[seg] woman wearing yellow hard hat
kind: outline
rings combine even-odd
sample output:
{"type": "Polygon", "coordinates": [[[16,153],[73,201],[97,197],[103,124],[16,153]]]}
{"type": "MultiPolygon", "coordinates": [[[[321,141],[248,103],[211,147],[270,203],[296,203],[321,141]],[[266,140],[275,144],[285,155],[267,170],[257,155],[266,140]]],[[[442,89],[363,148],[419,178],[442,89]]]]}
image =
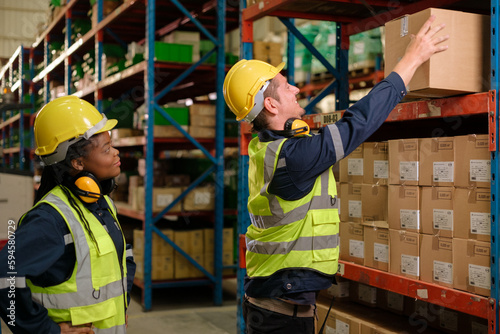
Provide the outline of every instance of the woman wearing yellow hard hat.
{"type": "Polygon", "coordinates": [[[405,54],[392,73],[374,87],[369,94],[344,112],[342,119],[321,129],[317,135],[310,135],[300,126],[295,126],[305,112],[297,100],[298,88],[289,84],[280,72],[284,64],[275,67],[259,60],[242,60],[232,67],[225,78],[223,92],[226,103],[239,120],[250,122],[257,135],[248,145],[249,165],[248,169],[249,189],[248,207],[251,223],[246,233],[246,275],[244,284],[245,294],[243,305],[243,314],[248,334],[271,334],[317,333],[316,314],[316,298],[319,291],[330,287],[335,281],[339,255],[339,221],[337,193],[332,166],[355,149],[380,127],[391,111],[406,94],[406,88],[416,69],[434,54],[446,50],[446,46],[441,44],[448,36],[436,37],[436,33],[443,29],[444,25],[431,26],[435,17],[431,17],[412,40],[405,54]]]}
{"type": "Polygon", "coordinates": [[[120,174],[120,159],[117,150],[112,147],[109,132],[116,124],[117,120],[109,120],[89,103],[74,96],[66,96],[51,101],[39,111],[34,124],[36,147],[35,153],[39,155],[45,166],[34,206],[20,220],[14,235],[0,253],[0,315],[14,333],[126,333],[126,314],[135,268],[130,245],[126,245],[113,202],[107,195],[114,189],[114,178],[120,174]]]}

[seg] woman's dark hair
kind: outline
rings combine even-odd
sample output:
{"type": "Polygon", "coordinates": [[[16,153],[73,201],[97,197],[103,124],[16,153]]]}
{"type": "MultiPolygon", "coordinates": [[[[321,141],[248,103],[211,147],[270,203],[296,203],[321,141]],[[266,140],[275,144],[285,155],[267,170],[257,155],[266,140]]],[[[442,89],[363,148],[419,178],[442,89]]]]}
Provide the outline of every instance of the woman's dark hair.
{"type": "MultiPolygon", "coordinates": [[[[252,132],[256,133],[268,128],[269,124],[266,112],[264,107],[263,109],[252,122],[252,132]]],[[[270,82],[268,87],[264,92],[264,99],[270,97],[278,101],[280,101],[278,96],[277,91],[279,84],[278,80],[274,78],[270,82]]]]}
{"type": "Polygon", "coordinates": [[[87,146],[93,143],[92,137],[88,140],[83,139],[68,147],[68,149],[65,160],[49,166],[45,166],[42,173],[40,186],[37,192],[34,203],[36,204],[44,196],[57,185],[61,184],[64,178],[72,169],[71,161],[80,157],[86,157],[89,151],[87,146]]]}

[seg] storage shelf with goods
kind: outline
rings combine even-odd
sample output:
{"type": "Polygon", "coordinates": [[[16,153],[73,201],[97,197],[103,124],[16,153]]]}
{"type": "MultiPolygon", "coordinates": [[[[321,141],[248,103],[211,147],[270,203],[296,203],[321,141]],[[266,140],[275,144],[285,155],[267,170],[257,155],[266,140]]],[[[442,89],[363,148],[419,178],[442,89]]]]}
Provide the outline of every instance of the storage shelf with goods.
{"type": "MultiPolygon", "coordinates": [[[[478,83],[482,87],[458,92],[445,86],[439,88],[432,93],[429,89],[418,92],[414,81],[410,84],[411,94],[391,112],[386,121],[367,141],[366,145],[373,144],[366,152],[371,154],[370,160],[387,160],[382,164],[387,168],[390,163],[385,149],[385,159],[381,159],[377,157],[375,148],[388,147],[387,143],[378,145],[377,143],[406,138],[415,138],[431,149],[431,153],[423,155],[434,156],[432,149],[439,140],[451,137],[451,141],[455,143],[455,163],[456,177],[462,178],[465,174],[466,185],[453,184],[451,188],[458,189],[457,202],[457,234],[445,239],[447,245],[454,245],[458,265],[455,269],[460,277],[453,275],[460,287],[455,286],[446,279],[441,280],[443,273],[452,274],[444,266],[445,261],[434,252],[435,238],[420,231],[416,231],[418,247],[414,255],[422,257],[425,253],[426,261],[416,264],[416,268],[426,273],[412,277],[397,270],[389,271],[390,263],[384,261],[385,269],[366,263],[367,249],[390,252],[389,240],[391,232],[395,236],[405,234],[387,225],[387,218],[372,218],[377,205],[367,205],[366,209],[371,211],[371,220],[363,224],[363,216],[357,221],[352,223],[354,209],[347,206],[350,201],[361,204],[368,196],[363,196],[363,191],[375,198],[374,189],[378,190],[379,198],[381,188],[396,187],[381,179],[365,181],[361,175],[361,181],[354,181],[352,175],[338,185],[339,196],[342,197],[342,184],[346,185],[346,199],[341,199],[341,214],[348,218],[341,223],[341,251],[347,252],[347,258],[339,261],[341,270],[338,274],[339,282],[351,283],[351,298],[359,303],[366,303],[367,294],[373,298],[363,313],[372,313],[384,317],[386,313],[381,314],[377,311],[372,311],[374,307],[385,309],[395,313],[403,314],[413,319],[419,318],[428,326],[454,333],[471,332],[475,330],[486,333],[498,333],[498,267],[496,263],[499,253],[497,224],[494,217],[498,215],[498,206],[495,199],[498,189],[495,177],[498,167],[496,155],[498,151],[497,136],[498,131],[497,100],[498,79],[496,75],[498,68],[498,57],[496,53],[499,38],[495,35],[499,23],[497,11],[498,1],[477,4],[472,1],[401,1],[397,3],[391,3],[376,1],[351,2],[339,1],[295,1],[270,0],[268,1],[247,1],[247,8],[242,9],[242,22],[241,26],[243,46],[242,57],[247,59],[252,53],[252,22],[264,16],[278,16],[291,32],[295,34],[292,24],[286,22],[286,18],[302,18],[314,20],[327,20],[337,22],[339,27],[336,54],[344,57],[344,62],[338,59],[327,59],[335,67],[337,78],[337,99],[336,112],[305,115],[303,118],[313,130],[338,121],[350,102],[347,93],[349,89],[348,73],[347,50],[354,45],[349,43],[348,37],[383,25],[390,21],[399,26],[398,18],[420,12],[432,7],[485,15],[481,20],[489,23],[491,18],[492,30],[475,31],[484,34],[476,40],[487,40],[491,36],[491,50],[488,43],[475,48],[479,54],[470,56],[475,59],[479,59],[483,71],[469,76],[465,79],[458,79],[448,75],[440,76],[450,81],[478,83]],[[468,212],[476,210],[476,204],[472,205],[467,199],[470,194],[484,194],[486,209],[481,209],[481,224],[477,214],[468,212]],[[395,311],[383,305],[383,299],[387,303],[388,293],[406,309],[395,311]],[[387,242],[376,248],[372,238],[385,228],[387,242]],[[481,158],[473,158],[476,146],[470,151],[470,141],[481,147],[481,158]],[[471,181],[469,177],[478,177],[478,170],[485,171],[480,178],[487,187],[482,189],[477,180],[471,181]],[[468,221],[471,216],[471,229],[458,229],[464,219],[468,221]],[[479,253],[486,254],[480,264],[471,259],[479,253]],[[354,253],[363,254],[362,264],[356,257],[349,253],[351,245],[354,253]],[[433,264],[444,270],[432,278],[433,264]],[[352,182],[359,182],[359,193],[351,194],[349,189],[358,184],[352,182]],[[474,237],[481,233],[488,234],[487,242],[482,238],[474,237]],[[462,169],[475,168],[477,163],[482,165],[476,169],[463,173],[462,169]],[[436,259],[435,264],[429,263],[428,258],[436,259]],[[491,55],[491,70],[487,67],[491,55]],[[487,84],[491,73],[491,87],[487,84]],[[426,311],[431,317],[421,316],[426,311]],[[364,235],[370,237],[365,240],[362,235],[365,229],[364,235]],[[458,237],[459,230],[465,235],[458,237]],[[491,180],[491,189],[486,178],[491,180]],[[491,197],[491,210],[488,204],[491,197]],[[409,314],[406,310],[413,309],[409,314]],[[448,92],[438,91],[448,89],[448,92]],[[343,241],[342,231],[345,237],[343,241]]],[[[246,208],[249,189],[244,187],[248,182],[247,170],[240,173],[239,188],[238,234],[244,234],[250,222],[246,208]]],[[[361,327],[371,324],[369,328],[381,330],[397,330],[377,323],[376,319],[364,319],[355,325],[356,312],[345,305],[347,311],[336,319],[351,319],[351,325],[361,327]]],[[[240,142],[240,166],[248,166],[248,156],[247,147],[251,138],[249,125],[242,124],[240,142]]],[[[320,83],[303,85],[303,90],[316,96],[315,103],[326,95],[324,89],[331,89],[331,84],[320,83]]],[[[342,283],[332,288],[336,291],[322,292],[318,301],[321,307],[328,306],[332,296],[342,297],[342,283]]],[[[245,272],[244,268],[238,271],[238,299],[243,297],[243,279],[245,272]]],[[[410,260],[395,256],[386,259],[393,260],[393,268],[397,267],[397,260],[403,266],[410,260]]],[[[245,330],[241,310],[238,311],[238,331],[242,334],[245,330]]],[[[384,76],[383,70],[372,74],[366,80],[382,80],[384,76]]],[[[381,161],[364,170],[381,171],[381,161]]],[[[411,329],[406,317],[398,330],[407,330],[411,329]]],[[[430,212],[431,218],[425,215],[425,220],[433,220],[430,202],[425,202],[426,210],[430,212]]],[[[394,43],[389,43],[391,57],[398,57],[398,51],[393,48],[394,43]]],[[[294,81],[294,69],[287,69],[289,83],[294,81]]],[[[386,54],[385,64],[389,70],[392,60],[386,54]]],[[[434,189],[445,184],[439,182],[425,188],[434,189]]],[[[353,157],[352,169],[356,162],[363,161],[361,152],[361,158],[353,157]]],[[[465,36],[458,31],[453,30],[449,35],[465,36]]],[[[328,320],[326,325],[335,327],[335,321],[328,320]]],[[[337,310],[332,312],[328,319],[337,317],[337,310]]],[[[288,45],[287,51],[292,53],[295,47],[288,45]]],[[[390,32],[386,26],[385,34],[387,39],[390,32]]],[[[451,24],[446,24],[450,29],[457,29],[451,24]]],[[[448,63],[453,63],[453,57],[448,57],[448,63]]],[[[342,165],[337,168],[342,175],[342,165]]],[[[400,187],[410,187],[407,182],[400,187]]],[[[394,248],[398,248],[398,243],[394,242],[394,248]]],[[[408,236],[415,232],[407,231],[408,236]]],[[[385,46],[387,51],[388,45],[386,41],[385,46]]],[[[342,311],[343,304],[338,308],[342,311]]],[[[448,73],[462,73],[453,71],[448,73]]]]}
{"type": "Polygon", "coordinates": [[[2,152],[0,160],[2,169],[6,171],[33,171],[33,165],[31,162],[30,151],[32,144],[32,129],[30,126],[30,116],[34,111],[34,106],[32,94],[33,86],[31,81],[32,75],[29,62],[31,49],[19,46],[9,60],[0,71],[0,148],[2,152]]]}
{"type": "MultiPolygon", "coordinates": [[[[141,196],[144,209],[131,208],[123,193],[117,192],[120,215],[142,222],[145,240],[144,249],[142,296],[144,309],[150,310],[152,305],[152,289],[167,286],[156,282],[152,275],[154,269],[150,240],[160,232],[156,225],[169,210],[167,197],[188,196],[211,177],[214,197],[213,210],[201,209],[174,213],[178,218],[207,217],[213,220],[212,228],[215,232],[215,261],[211,261],[211,268],[204,271],[214,288],[214,304],[222,304],[222,268],[228,266],[223,262],[222,243],[224,216],[235,212],[223,209],[224,186],[224,145],[235,146],[238,139],[224,139],[224,133],[234,132],[235,124],[225,122],[225,110],[221,99],[214,99],[215,95],[222,96],[222,82],[227,65],[234,62],[235,57],[225,53],[224,36],[226,31],[238,28],[239,6],[220,0],[201,1],[187,0],[176,1],[110,0],[71,0],[57,9],[49,26],[37,39],[33,46],[37,54],[44,54],[43,61],[38,57],[33,66],[38,69],[33,81],[44,85],[39,96],[45,103],[61,94],[73,94],[92,103],[109,118],[118,119],[118,124],[112,135],[113,141],[120,149],[122,157],[122,169],[127,183],[134,163],[128,162],[130,169],[125,168],[127,157],[137,165],[137,156],[145,158],[145,170],[141,196]],[[189,191],[161,196],[159,202],[154,201],[156,185],[165,181],[157,179],[152,167],[163,150],[200,150],[210,165],[201,175],[185,187],[189,191]],[[195,103],[188,109],[186,101],[195,103]]],[[[164,235],[178,252],[182,250],[171,240],[164,235]]],[[[196,266],[197,260],[188,256],[190,263],[196,266]]]]}

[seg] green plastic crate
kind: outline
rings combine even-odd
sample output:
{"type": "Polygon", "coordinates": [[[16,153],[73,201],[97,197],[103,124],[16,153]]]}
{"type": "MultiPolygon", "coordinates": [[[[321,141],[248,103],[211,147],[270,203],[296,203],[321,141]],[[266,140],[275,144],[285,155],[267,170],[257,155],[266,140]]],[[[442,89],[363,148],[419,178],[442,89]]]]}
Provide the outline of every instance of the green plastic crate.
{"type": "Polygon", "coordinates": [[[155,60],[160,61],[184,62],[191,63],[193,58],[192,55],[193,51],[193,46],[186,44],[167,43],[161,42],[155,42],[155,60]]]}
{"type": "Polygon", "coordinates": [[[114,104],[115,100],[109,99],[107,100],[103,100],[103,110],[105,114],[108,119],[117,119],[118,122],[115,128],[132,128],[133,126],[134,103],[129,100],[124,100],[114,104]]]}
{"type": "MultiPolygon", "coordinates": [[[[162,107],[179,125],[189,125],[189,107],[162,107]]],[[[154,125],[172,125],[172,123],[162,116],[159,112],[155,110],[155,114],[154,125]]]]}

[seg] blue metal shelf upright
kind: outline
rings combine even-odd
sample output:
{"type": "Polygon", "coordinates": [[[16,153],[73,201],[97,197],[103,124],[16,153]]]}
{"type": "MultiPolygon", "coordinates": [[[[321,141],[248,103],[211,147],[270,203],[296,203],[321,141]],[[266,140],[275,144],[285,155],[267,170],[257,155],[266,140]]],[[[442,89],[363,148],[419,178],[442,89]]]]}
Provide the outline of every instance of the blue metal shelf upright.
{"type": "MultiPolygon", "coordinates": [[[[240,0],[240,8],[241,58],[252,59],[253,21],[266,16],[276,16],[284,23],[289,32],[287,52],[289,59],[293,59],[293,35],[338,79],[321,87],[326,87],[305,109],[309,112],[314,104],[335,88],[336,110],[343,110],[348,106],[347,57],[349,46],[349,36],[381,26],[387,22],[403,15],[415,13],[430,7],[440,7],[459,10],[464,8],[453,8],[453,4],[462,5],[468,1],[454,0],[432,0],[387,2],[374,0],[358,1],[306,1],[268,0],[246,8],[246,1],[240,0]],[[333,68],[294,27],[293,18],[332,21],[338,22],[337,39],[337,58],[333,68]]],[[[368,278],[371,285],[398,293],[417,298],[414,289],[421,288],[436,296],[434,300],[437,305],[447,306],[440,296],[444,293],[457,296],[456,300],[458,304],[452,306],[454,310],[488,319],[488,333],[499,333],[498,323],[499,319],[498,302],[500,297],[499,284],[499,265],[500,245],[498,244],[499,226],[496,220],[500,215],[500,208],[497,197],[500,192],[500,186],[496,178],[500,172],[499,151],[499,105],[498,98],[500,62],[498,54],[500,25],[499,20],[500,0],[491,0],[491,92],[471,97],[471,101],[478,98],[483,101],[481,111],[475,110],[466,111],[461,103],[451,109],[449,116],[458,116],[470,113],[480,113],[489,114],[490,142],[492,176],[491,191],[491,298],[482,297],[451,289],[445,292],[443,287],[430,285],[420,281],[410,282],[398,276],[341,261],[343,277],[357,281],[362,280],[366,283],[368,278]]],[[[240,268],[238,272],[238,312],[237,325],[238,333],[246,333],[240,305],[244,294],[243,281],[246,272],[244,264],[244,234],[250,223],[247,209],[248,189],[248,157],[247,146],[251,138],[248,124],[240,124],[240,166],[238,182],[239,191],[238,200],[238,232],[240,236],[240,268]]],[[[293,84],[293,66],[287,69],[288,81],[293,84]]],[[[471,8],[480,10],[471,0],[471,8]]],[[[305,115],[306,122],[313,115],[305,115]]],[[[399,118],[395,115],[393,121],[399,118]]]]}

